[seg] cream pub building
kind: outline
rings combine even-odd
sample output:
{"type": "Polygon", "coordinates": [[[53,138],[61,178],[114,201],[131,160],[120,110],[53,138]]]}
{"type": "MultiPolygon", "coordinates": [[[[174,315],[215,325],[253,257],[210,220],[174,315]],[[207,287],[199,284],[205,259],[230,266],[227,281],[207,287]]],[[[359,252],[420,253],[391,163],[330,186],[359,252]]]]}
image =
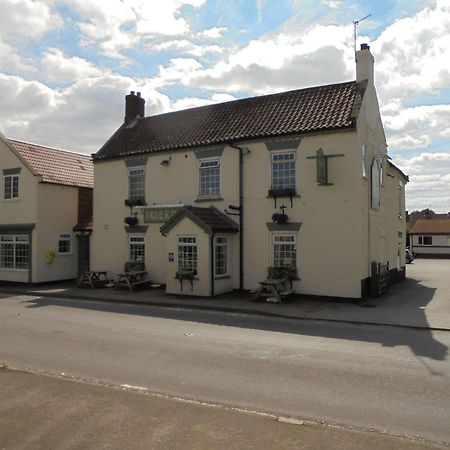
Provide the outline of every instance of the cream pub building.
{"type": "Polygon", "coordinates": [[[167,293],[206,296],[211,296],[237,289],[252,290],[267,277],[269,267],[285,267],[291,275],[293,288],[299,294],[354,298],[366,297],[378,267],[388,268],[391,281],[405,278],[405,223],[404,190],[408,177],[390,162],[374,84],[374,59],[367,44],[362,44],[356,55],[356,80],[228,102],[147,117],[144,113],[145,100],[133,92],[126,96],[125,121],[93,157],[95,178],[94,193],[94,228],[91,251],[92,270],[108,270],[112,276],[123,271],[125,262],[143,263],[152,280],[165,284],[167,293]]]}

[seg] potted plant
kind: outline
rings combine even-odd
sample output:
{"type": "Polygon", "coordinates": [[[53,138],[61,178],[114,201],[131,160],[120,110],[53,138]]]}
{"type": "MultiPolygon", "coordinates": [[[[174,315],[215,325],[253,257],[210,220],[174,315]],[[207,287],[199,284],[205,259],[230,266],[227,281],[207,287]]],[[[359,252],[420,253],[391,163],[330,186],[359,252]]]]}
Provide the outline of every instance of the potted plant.
{"type": "Polygon", "coordinates": [[[288,265],[284,267],[284,272],[286,277],[290,280],[294,280],[298,278],[297,269],[295,265],[288,265]]]}

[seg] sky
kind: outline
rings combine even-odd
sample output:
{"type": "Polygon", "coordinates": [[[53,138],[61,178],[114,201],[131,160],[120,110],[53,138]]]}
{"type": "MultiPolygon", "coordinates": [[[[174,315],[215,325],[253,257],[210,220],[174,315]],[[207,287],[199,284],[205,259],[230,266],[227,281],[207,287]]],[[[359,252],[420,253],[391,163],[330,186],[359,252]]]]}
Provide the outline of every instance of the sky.
{"type": "Polygon", "coordinates": [[[86,0],[0,0],[0,132],[7,137],[88,154],[95,153],[122,123],[124,114],[124,96],[132,90],[141,92],[146,101],[146,116],[150,115],[236,99],[355,79],[353,21],[362,19],[357,27],[357,45],[368,43],[375,58],[375,82],[390,155],[394,163],[411,178],[406,190],[406,206],[409,211],[429,208],[441,213],[450,212],[450,0],[86,0]]]}

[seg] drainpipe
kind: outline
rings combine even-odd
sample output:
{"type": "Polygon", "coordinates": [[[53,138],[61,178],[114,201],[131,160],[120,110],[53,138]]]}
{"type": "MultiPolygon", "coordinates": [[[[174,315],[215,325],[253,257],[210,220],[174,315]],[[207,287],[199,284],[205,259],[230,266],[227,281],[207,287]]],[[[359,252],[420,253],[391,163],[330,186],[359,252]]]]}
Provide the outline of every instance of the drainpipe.
{"type": "Polygon", "coordinates": [[[210,267],[211,265],[210,280],[211,285],[210,292],[210,296],[213,297],[215,296],[215,285],[214,287],[215,279],[215,271],[214,250],[214,241],[215,233],[213,232],[210,237],[210,254],[211,262],[210,267]]]}
{"type": "Polygon", "coordinates": [[[239,277],[239,289],[241,292],[244,288],[244,242],[243,238],[244,232],[244,212],[243,205],[244,201],[243,190],[243,159],[244,149],[229,142],[229,146],[238,150],[239,150],[239,210],[240,214],[239,219],[239,266],[240,270],[239,277]]]}

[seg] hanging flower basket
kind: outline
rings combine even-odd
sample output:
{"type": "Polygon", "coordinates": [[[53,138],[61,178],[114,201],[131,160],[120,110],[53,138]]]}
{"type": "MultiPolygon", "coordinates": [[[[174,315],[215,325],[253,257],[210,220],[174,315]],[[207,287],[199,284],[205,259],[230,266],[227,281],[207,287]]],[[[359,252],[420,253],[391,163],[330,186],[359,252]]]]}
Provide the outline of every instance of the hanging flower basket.
{"type": "Polygon", "coordinates": [[[274,213],[272,216],[272,221],[280,224],[284,224],[288,222],[289,218],[287,214],[283,213],[274,213]]]}
{"type": "Polygon", "coordinates": [[[138,223],[138,218],[135,216],[127,216],[129,217],[125,217],[124,221],[127,225],[132,226],[136,226],[138,223]]]}

